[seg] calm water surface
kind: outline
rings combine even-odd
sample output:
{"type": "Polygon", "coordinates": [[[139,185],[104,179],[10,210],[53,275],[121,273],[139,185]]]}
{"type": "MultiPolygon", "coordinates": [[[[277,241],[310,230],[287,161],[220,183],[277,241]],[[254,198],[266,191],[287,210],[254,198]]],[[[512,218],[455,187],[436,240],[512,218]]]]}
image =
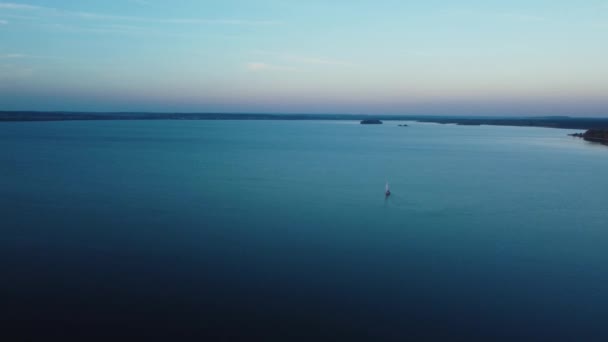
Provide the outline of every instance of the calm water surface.
{"type": "Polygon", "coordinates": [[[209,335],[224,340],[258,337],[278,337],[286,339],[457,339],[608,340],[608,209],[608,148],[568,137],[569,130],[485,126],[475,127],[414,123],[404,129],[390,122],[375,127],[346,121],[121,121],[89,122],[0,123],[0,249],[3,305],[0,318],[25,334],[33,332],[46,336],[115,336],[184,338],[209,335]],[[387,200],[383,193],[387,179],[394,194],[387,200]]]}

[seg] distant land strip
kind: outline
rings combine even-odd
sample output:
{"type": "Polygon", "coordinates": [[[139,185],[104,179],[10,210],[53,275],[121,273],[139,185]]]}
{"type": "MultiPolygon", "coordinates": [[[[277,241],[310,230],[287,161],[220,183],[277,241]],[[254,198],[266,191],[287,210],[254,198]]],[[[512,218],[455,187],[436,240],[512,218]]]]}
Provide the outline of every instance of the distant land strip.
{"type": "Polygon", "coordinates": [[[587,131],[583,133],[579,133],[569,134],[570,135],[576,137],[582,138],[587,141],[600,143],[606,145],[608,145],[608,129],[588,129],[587,131]]]}
{"type": "Polygon", "coordinates": [[[584,118],[561,116],[502,117],[478,116],[437,116],[415,115],[378,115],[334,114],[279,114],[215,113],[156,113],[134,112],[73,112],[51,111],[0,111],[0,122],[62,121],[85,120],[356,120],[375,119],[387,121],[413,121],[444,124],[471,125],[489,125],[512,126],[543,127],[570,129],[608,129],[608,118],[584,118]]]}

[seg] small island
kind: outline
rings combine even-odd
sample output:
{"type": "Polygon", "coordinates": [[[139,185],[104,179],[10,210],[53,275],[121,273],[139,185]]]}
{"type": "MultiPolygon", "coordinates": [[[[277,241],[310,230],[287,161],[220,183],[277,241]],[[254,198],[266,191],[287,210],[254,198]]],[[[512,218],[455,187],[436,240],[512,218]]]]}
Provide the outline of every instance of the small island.
{"type": "Polygon", "coordinates": [[[375,119],[365,119],[360,122],[360,124],[382,124],[383,122],[379,120],[375,119]]]}

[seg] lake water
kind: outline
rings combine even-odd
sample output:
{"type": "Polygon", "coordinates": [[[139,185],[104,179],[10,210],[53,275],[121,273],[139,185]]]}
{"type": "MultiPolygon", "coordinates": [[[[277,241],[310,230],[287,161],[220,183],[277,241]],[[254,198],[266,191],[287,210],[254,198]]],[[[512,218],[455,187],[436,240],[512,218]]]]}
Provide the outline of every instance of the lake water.
{"type": "Polygon", "coordinates": [[[172,339],[212,336],[216,340],[251,339],[256,337],[311,340],[326,339],[402,340],[406,338],[460,340],[606,340],[608,315],[608,148],[566,136],[572,131],[540,128],[444,125],[415,123],[398,128],[396,121],[374,126],[345,121],[100,121],[88,122],[0,123],[0,251],[2,308],[0,319],[22,333],[46,336],[166,337],[172,339]],[[384,199],[385,181],[390,183],[393,195],[384,199]]]}

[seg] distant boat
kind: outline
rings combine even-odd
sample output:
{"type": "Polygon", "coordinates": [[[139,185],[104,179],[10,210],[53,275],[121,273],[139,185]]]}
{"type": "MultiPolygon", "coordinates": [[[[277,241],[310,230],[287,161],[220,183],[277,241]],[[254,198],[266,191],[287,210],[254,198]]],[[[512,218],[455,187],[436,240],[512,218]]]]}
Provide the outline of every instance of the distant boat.
{"type": "Polygon", "coordinates": [[[391,195],[391,192],[390,191],[388,182],[386,182],[385,191],[385,196],[387,197],[391,195]]]}

